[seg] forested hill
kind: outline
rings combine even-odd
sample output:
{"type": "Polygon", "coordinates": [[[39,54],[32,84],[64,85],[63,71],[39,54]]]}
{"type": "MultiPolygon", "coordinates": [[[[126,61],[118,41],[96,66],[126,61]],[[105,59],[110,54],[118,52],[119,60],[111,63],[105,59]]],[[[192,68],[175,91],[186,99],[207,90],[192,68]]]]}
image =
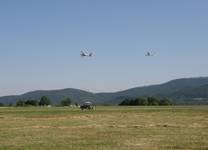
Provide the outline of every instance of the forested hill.
{"type": "Polygon", "coordinates": [[[16,103],[19,99],[26,100],[30,99],[35,100],[40,100],[41,96],[46,96],[50,98],[52,104],[59,104],[62,99],[66,97],[70,97],[73,102],[82,103],[85,101],[91,101],[97,104],[118,104],[126,98],[132,98],[144,96],[150,96],[170,98],[177,103],[184,103],[198,104],[202,103],[203,104],[208,102],[208,77],[201,77],[197,78],[186,78],[173,80],[163,84],[154,85],[134,88],[122,91],[111,93],[93,93],[77,89],[72,89],[72,88],[57,90],[40,91],[36,91],[30,92],[20,95],[0,97],[0,102],[5,104],[16,103]]]}
{"type": "Polygon", "coordinates": [[[152,86],[138,87],[114,93],[103,93],[97,94],[106,97],[105,99],[110,99],[111,102],[116,104],[121,102],[121,99],[123,99],[127,97],[131,97],[136,98],[134,97],[148,96],[152,96],[169,98],[173,99],[176,103],[195,103],[195,101],[198,105],[199,101],[197,100],[205,100],[202,103],[206,102],[208,98],[208,77],[201,77],[197,78],[186,78],[178,79],[167,82],[163,84],[153,85],[152,86]]]}
{"type": "Polygon", "coordinates": [[[97,98],[96,94],[93,94],[93,93],[77,89],[69,88],[68,89],[54,90],[41,90],[29,92],[22,95],[12,96],[10,96],[0,97],[0,102],[7,104],[14,103],[19,100],[29,100],[27,99],[36,100],[40,100],[42,96],[47,96],[53,104],[59,104],[61,100],[62,100],[67,97],[68,97],[74,102],[82,103],[87,100],[89,100],[95,103],[96,103],[97,98]]]}

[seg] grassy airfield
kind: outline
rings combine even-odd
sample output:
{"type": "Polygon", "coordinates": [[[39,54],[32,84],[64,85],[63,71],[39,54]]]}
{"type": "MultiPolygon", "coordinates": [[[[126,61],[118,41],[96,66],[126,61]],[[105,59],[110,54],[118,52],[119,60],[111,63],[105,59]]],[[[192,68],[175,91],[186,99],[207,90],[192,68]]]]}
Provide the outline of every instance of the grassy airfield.
{"type": "Polygon", "coordinates": [[[96,110],[90,111],[83,111],[74,108],[60,107],[43,108],[37,107],[26,107],[18,108],[12,107],[8,108],[4,107],[0,108],[0,150],[50,150],[52,149],[67,150],[134,150],[144,149],[145,150],[167,150],[171,149],[196,150],[208,150],[208,106],[185,106],[151,107],[115,107],[108,106],[104,107],[96,107],[96,110]]]}

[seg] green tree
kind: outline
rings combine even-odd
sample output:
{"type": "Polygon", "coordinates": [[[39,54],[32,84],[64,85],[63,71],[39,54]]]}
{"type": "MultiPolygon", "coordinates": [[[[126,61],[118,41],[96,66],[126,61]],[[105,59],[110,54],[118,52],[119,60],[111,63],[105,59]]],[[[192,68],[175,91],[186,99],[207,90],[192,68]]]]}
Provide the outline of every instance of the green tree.
{"type": "Polygon", "coordinates": [[[4,104],[2,103],[0,103],[0,107],[4,106],[4,104]]]}
{"type": "Polygon", "coordinates": [[[75,105],[77,107],[80,105],[76,102],[75,105]]]}
{"type": "Polygon", "coordinates": [[[135,106],[139,105],[139,100],[140,102],[139,98],[137,98],[133,100],[133,106],[135,106]]]}
{"type": "Polygon", "coordinates": [[[19,100],[16,102],[16,106],[25,106],[25,102],[23,100],[19,100]]]}
{"type": "Polygon", "coordinates": [[[138,98],[139,100],[138,104],[139,103],[138,105],[144,106],[148,105],[148,102],[147,98],[143,97],[138,98]]]}
{"type": "Polygon", "coordinates": [[[68,97],[64,98],[61,102],[61,105],[64,106],[70,106],[71,102],[71,99],[68,97]]]}
{"type": "Polygon", "coordinates": [[[136,104],[136,100],[134,99],[130,99],[129,105],[131,106],[135,106],[136,104]]]}
{"type": "Polygon", "coordinates": [[[165,98],[161,100],[160,99],[159,105],[173,105],[173,103],[170,99],[166,98],[165,98]]]}
{"type": "Polygon", "coordinates": [[[39,103],[40,106],[45,106],[50,105],[50,99],[46,96],[42,96],[39,103]]]}
{"type": "Polygon", "coordinates": [[[33,106],[37,106],[37,101],[33,100],[27,100],[25,103],[25,105],[33,106]]]}
{"type": "Polygon", "coordinates": [[[119,105],[122,106],[126,106],[130,105],[130,101],[127,97],[126,99],[122,101],[119,105]]]}
{"type": "Polygon", "coordinates": [[[13,106],[13,103],[10,103],[6,106],[11,107],[13,106]]]}
{"type": "Polygon", "coordinates": [[[159,99],[158,99],[154,97],[148,97],[147,99],[148,101],[148,105],[159,105],[159,99]]]}

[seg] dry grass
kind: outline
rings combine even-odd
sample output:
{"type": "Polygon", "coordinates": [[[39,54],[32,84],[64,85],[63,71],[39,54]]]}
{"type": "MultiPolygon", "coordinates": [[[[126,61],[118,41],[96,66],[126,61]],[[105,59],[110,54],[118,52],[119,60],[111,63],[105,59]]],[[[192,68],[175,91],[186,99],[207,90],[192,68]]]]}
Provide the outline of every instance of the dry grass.
{"type": "Polygon", "coordinates": [[[11,150],[34,150],[38,149],[43,150],[47,149],[80,150],[98,150],[136,150],[140,149],[149,150],[173,149],[190,150],[208,150],[208,106],[192,106],[182,107],[178,106],[176,107],[98,107],[93,111],[82,111],[78,109],[66,108],[4,108],[0,108],[0,149],[11,150]]]}

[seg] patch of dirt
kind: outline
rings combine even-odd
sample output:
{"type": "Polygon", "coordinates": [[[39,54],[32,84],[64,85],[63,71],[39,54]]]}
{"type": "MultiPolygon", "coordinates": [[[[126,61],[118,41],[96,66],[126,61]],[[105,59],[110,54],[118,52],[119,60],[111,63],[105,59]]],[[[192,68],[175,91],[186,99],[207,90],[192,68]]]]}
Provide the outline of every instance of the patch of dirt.
{"type": "Polygon", "coordinates": [[[192,123],[194,124],[189,124],[189,126],[187,127],[194,128],[208,128],[208,124],[207,126],[205,125],[204,125],[197,123],[192,123]]]}
{"type": "Polygon", "coordinates": [[[93,124],[91,125],[84,125],[70,126],[56,126],[58,127],[52,126],[32,126],[32,128],[41,129],[49,128],[62,129],[79,129],[88,128],[92,128],[101,127],[101,125],[93,124]]]}
{"type": "Polygon", "coordinates": [[[52,126],[32,126],[28,128],[41,129],[45,129],[52,128],[52,126]]]}
{"type": "Polygon", "coordinates": [[[81,115],[79,116],[72,116],[69,118],[76,119],[89,119],[94,117],[91,115],[81,115]]]}
{"type": "Polygon", "coordinates": [[[149,124],[149,127],[157,127],[172,128],[208,128],[208,126],[203,125],[201,124],[195,123],[187,125],[181,124],[172,124],[166,123],[164,124],[149,124]]]}
{"type": "Polygon", "coordinates": [[[178,125],[174,124],[165,123],[163,124],[149,124],[149,127],[158,127],[171,128],[181,128],[186,127],[184,125],[180,125],[176,124],[178,125]]]}
{"type": "Polygon", "coordinates": [[[61,120],[70,119],[67,117],[53,116],[33,116],[29,119],[32,120],[30,119],[34,119],[37,120],[35,119],[46,120],[61,120]]]}
{"type": "Polygon", "coordinates": [[[130,146],[134,146],[138,147],[146,145],[149,145],[151,142],[151,140],[147,138],[141,138],[139,139],[137,140],[139,141],[130,141],[128,139],[125,143],[125,145],[130,146]]]}
{"type": "Polygon", "coordinates": [[[141,128],[143,126],[141,125],[105,125],[111,128],[141,128]]]}
{"type": "Polygon", "coordinates": [[[85,125],[69,126],[55,126],[41,125],[42,126],[37,125],[33,126],[19,127],[3,128],[2,129],[6,130],[10,129],[8,130],[17,130],[32,129],[78,129],[91,128],[102,127],[101,125],[93,124],[89,125],[85,125]]]}

